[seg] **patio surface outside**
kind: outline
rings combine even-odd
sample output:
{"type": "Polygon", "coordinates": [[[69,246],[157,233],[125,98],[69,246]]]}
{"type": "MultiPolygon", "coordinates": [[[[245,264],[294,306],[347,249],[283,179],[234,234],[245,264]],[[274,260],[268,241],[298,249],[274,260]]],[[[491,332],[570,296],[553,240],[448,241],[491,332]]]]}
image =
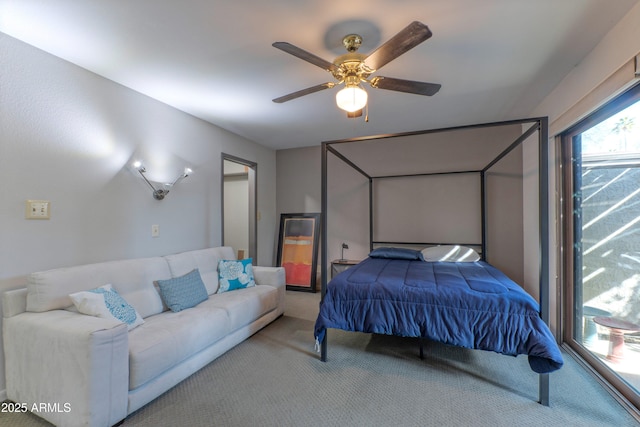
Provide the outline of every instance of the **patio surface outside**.
{"type": "Polygon", "coordinates": [[[624,358],[620,361],[615,363],[606,358],[609,351],[609,337],[608,332],[604,333],[599,332],[598,337],[592,344],[585,347],[596,356],[608,367],[615,372],[633,388],[640,393],[640,336],[629,336],[625,337],[624,352],[624,358]]]}

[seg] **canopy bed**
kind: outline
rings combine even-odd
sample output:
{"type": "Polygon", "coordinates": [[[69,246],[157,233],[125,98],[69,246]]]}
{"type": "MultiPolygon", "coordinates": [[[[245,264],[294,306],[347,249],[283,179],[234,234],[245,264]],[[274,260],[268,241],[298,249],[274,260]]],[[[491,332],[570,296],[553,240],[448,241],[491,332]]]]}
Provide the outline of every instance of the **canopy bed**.
{"type": "Polygon", "coordinates": [[[554,337],[548,328],[549,316],[548,125],[546,117],[322,142],[321,305],[315,329],[316,341],[323,362],[327,360],[327,328],[423,338],[468,348],[488,350],[509,355],[527,354],[531,370],[539,374],[539,403],[549,406],[549,373],[562,367],[562,357],[554,337]],[[344,185],[331,184],[328,179],[337,175],[329,172],[329,153],[336,162],[360,177],[368,204],[368,258],[339,274],[328,283],[329,216],[337,213],[329,204],[329,192],[344,189],[344,185]],[[507,275],[532,278],[522,261],[524,249],[514,250],[513,236],[519,235],[514,246],[535,245],[539,303],[507,275]],[[535,214],[521,204],[528,204],[523,187],[531,186],[538,197],[535,214]],[[538,234],[534,240],[522,235],[527,228],[521,221],[535,221],[538,234]],[[521,210],[512,215],[499,205],[514,197],[521,210]],[[530,159],[532,146],[538,158],[534,165],[522,159],[526,140],[530,159]],[[461,251],[467,255],[447,260],[442,258],[461,251]],[[509,260],[510,252],[516,252],[514,263],[509,260]],[[477,254],[471,259],[462,259],[470,253],[477,254]],[[514,226],[509,217],[519,217],[514,226]]]}

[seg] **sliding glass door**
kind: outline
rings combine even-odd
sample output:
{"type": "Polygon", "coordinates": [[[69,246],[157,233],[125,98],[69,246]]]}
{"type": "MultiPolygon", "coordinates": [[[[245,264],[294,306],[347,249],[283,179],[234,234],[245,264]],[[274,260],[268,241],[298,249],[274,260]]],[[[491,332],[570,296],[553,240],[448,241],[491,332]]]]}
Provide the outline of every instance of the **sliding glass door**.
{"type": "Polygon", "coordinates": [[[638,407],[640,392],[640,88],[636,86],[562,135],[564,259],[564,338],[584,359],[628,400],[638,407]]]}

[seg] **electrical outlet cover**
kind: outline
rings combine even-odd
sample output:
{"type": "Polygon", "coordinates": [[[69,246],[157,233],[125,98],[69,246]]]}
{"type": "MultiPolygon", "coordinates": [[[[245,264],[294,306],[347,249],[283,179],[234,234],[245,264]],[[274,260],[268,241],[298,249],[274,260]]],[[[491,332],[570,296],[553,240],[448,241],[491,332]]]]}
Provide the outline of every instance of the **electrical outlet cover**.
{"type": "Polygon", "coordinates": [[[26,204],[25,219],[50,219],[50,202],[45,200],[27,200],[26,204]]]}

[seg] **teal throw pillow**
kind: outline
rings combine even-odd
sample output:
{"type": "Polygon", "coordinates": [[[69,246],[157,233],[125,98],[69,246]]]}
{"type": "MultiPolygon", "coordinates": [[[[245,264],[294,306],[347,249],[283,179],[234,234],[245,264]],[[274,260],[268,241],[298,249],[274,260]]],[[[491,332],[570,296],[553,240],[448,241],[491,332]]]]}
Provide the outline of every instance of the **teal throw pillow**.
{"type": "Polygon", "coordinates": [[[218,265],[219,277],[219,288],[217,293],[221,293],[238,289],[256,286],[253,273],[252,264],[252,258],[240,260],[220,260],[218,265]]]}
{"type": "Polygon", "coordinates": [[[208,300],[208,294],[205,286],[202,280],[198,268],[187,274],[182,276],[166,280],[156,280],[163,300],[167,307],[174,312],[179,312],[185,309],[193,307],[202,302],[208,300]]]}

